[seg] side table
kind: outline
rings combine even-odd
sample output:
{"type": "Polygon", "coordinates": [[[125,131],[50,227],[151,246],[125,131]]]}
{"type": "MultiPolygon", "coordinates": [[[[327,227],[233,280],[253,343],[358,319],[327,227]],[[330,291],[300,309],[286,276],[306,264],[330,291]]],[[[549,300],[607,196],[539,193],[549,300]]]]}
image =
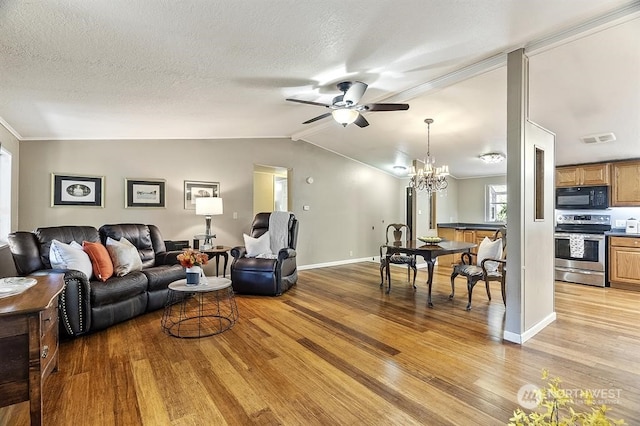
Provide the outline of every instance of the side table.
{"type": "Polygon", "coordinates": [[[171,336],[183,338],[196,338],[209,336],[221,333],[233,327],[239,317],[238,311],[230,279],[214,277],[207,277],[208,284],[186,285],[186,279],[178,280],[168,285],[169,290],[166,301],[161,324],[163,330],[171,336]]]}
{"type": "Polygon", "coordinates": [[[42,425],[43,391],[43,383],[50,373],[58,370],[58,297],[64,288],[63,274],[51,274],[46,276],[33,276],[37,283],[22,293],[5,298],[0,299],[0,378],[0,406],[12,405],[24,401],[30,401],[30,425],[42,425]]]}
{"type": "Polygon", "coordinates": [[[215,257],[216,267],[216,277],[219,276],[219,258],[222,256],[224,260],[223,267],[223,277],[226,277],[226,273],[229,255],[229,251],[231,250],[231,247],[225,246],[214,246],[213,248],[207,249],[200,250],[200,251],[209,255],[209,258],[215,257]]]}

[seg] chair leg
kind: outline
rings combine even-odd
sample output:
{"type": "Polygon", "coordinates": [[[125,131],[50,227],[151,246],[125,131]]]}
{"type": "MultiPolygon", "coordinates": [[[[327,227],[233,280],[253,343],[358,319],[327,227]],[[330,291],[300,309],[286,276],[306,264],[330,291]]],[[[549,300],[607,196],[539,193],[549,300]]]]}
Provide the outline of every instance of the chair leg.
{"type": "Polygon", "coordinates": [[[503,302],[505,305],[506,307],[506,302],[505,281],[503,278],[501,281],[501,289],[503,302]]]}
{"type": "Polygon", "coordinates": [[[466,307],[467,311],[471,310],[472,293],[473,289],[473,288],[477,282],[470,277],[467,278],[468,296],[468,303],[466,307]]]}
{"type": "Polygon", "coordinates": [[[489,281],[485,279],[485,282],[486,290],[489,301],[491,301],[491,295],[489,281]]]}
{"type": "Polygon", "coordinates": [[[451,292],[449,296],[449,299],[453,299],[455,294],[455,290],[454,281],[458,274],[459,273],[453,272],[451,276],[451,292]]]}
{"type": "Polygon", "coordinates": [[[417,269],[415,265],[413,267],[412,265],[413,273],[413,281],[412,283],[414,290],[417,289],[417,288],[415,284],[416,277],[417,273],[417,269]]]}
{"type": "Polygon", "coordinates": [[[384,263],[381,262],[380,268],[380,272],[381,280],[380,287],[382,287],[384,283],[384,275],[385,267],[384,263]]]}

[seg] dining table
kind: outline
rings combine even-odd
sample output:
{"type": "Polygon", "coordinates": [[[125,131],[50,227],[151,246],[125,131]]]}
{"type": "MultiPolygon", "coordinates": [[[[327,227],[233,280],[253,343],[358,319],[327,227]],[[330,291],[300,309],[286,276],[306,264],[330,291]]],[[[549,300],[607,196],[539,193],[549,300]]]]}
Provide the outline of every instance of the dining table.
{"type": "Polygon", "coordinates": [[[409,240],[405,241],[395,241],[382,245],[387,249],[385,255],[387,264],[386,273],[387,271],[388,293],[391,286],[389,263],[388,258],[397,253],[411,255],[421,256],[427,264],[428,270],[428,278],[427,282],[428,288],[428,294],[427,303],[429,307],[433,308],[432,297],[432,288],[434,267],[435,261],[438,256],[455,253],[468,252],[478,244],[465,242],[445,240],[435,243],[426,243],[419,240],[409,240]]]}

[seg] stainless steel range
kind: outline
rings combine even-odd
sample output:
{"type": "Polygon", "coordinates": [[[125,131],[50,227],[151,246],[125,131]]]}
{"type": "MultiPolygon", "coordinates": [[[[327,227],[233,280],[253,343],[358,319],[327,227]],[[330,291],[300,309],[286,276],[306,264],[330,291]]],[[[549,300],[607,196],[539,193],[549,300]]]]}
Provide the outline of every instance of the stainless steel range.
{"type": "Polygon", "coordinates": [[[606,283],[605,270],[605,255],[606,249],[604,232],[611,230],[611,215],[581,214],[560,214],[556,217],[555,240],[555,279],[558,280],[603,287],[606,283]]]}

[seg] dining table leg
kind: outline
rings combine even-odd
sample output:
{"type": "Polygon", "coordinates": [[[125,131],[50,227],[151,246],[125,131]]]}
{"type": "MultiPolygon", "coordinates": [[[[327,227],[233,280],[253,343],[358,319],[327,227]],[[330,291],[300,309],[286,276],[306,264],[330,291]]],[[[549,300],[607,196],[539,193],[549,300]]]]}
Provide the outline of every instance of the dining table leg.
{"type": "Polygon", "coordinates": [[[423,256],[423,257],[427,264],[428,270],[428,278],[427,282],[428,286],[428,294],[427,303],[428,307],[433,308],[432,297],[432,288],[434,268],[434,259],[431,258],[431,256],[423,256]]]}

